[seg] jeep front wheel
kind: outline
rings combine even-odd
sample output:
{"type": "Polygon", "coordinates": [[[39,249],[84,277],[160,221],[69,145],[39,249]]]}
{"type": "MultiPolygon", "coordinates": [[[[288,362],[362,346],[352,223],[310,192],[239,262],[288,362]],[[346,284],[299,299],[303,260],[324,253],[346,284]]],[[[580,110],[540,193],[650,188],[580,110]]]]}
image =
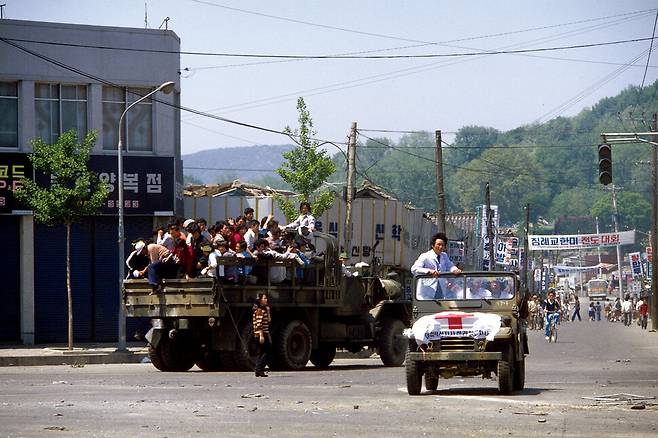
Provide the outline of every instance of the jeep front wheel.
{"type": "Polygon", "coordinates": [[[406,380],[407,390],[409,395],[419,395],[421,391],[422,377],[422,372],[419,363],[410,359],[408,353],[407,355],[405,365],[406,380]]]}

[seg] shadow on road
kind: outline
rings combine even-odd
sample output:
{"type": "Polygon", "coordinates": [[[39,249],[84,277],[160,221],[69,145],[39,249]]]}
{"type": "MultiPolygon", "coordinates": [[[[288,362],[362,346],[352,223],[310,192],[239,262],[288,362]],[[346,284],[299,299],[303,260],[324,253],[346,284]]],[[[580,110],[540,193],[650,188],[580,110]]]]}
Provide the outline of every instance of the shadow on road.
{"type": "MultiPolygon", "coordinates": [[[[426,392],[427,395],[456,396],[456,395],[463,396],[465,395],[470,396],[501,396],[496,388],[452,388],[426,392]]],[[[509,397],[533,395],[537,395],[551,391],[562,391],[562,389],[550,388],[525,388],[524,390],[512,393],[503,397],[509,397]]]]}

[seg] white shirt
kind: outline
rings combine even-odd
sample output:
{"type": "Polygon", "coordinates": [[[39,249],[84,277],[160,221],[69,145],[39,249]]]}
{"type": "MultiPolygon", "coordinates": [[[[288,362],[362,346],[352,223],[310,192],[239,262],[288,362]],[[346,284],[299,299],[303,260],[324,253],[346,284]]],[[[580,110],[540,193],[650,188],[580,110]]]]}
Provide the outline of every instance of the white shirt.
{"type": "Polygon", "coordinates": [[[622,311],[626,313],[627,312],[631,312],[632,307],[632,303],[630,301],[626,300],[622,303],[622,311]]]}
{"type": "Polygon", "coordinates": [[[250,228],[243,236],[249,250],[253,249],[255,241],[256,241],[257,237],[256,233],[250,228]]]}
{"type": "Polygon", "coordinates": [[[312,233],[315,229],[315,220],[313,215],[309,214],[300,214],[296,220],[286,225],[284,229],[290,230],[294,229],[298,229],[302,227],[306,227],[312,233]]]}

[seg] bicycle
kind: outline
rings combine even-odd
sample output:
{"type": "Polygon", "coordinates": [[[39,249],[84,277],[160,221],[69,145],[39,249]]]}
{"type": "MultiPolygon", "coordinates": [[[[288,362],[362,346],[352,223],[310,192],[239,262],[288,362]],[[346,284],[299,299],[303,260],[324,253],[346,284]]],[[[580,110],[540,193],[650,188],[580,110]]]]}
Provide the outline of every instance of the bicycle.
{"type": "Polygon", "coordinates": [[[546,314],[546,323],[550,325],[549,331],[548,342],[556,343],[558,336],[558,331],[557,322],[559,318],[559,312],[551,312],[546,314]]]}

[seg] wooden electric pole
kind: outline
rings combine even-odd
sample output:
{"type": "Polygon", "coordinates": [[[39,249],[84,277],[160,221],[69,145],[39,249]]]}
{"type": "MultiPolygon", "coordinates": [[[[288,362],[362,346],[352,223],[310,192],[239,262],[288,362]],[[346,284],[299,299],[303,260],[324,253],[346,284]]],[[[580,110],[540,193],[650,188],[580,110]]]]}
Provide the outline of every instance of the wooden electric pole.
{"type": "Polygon", "coordinates": [[[487,233],[487,237],[489,244],[488,252],[489,254],[489,271],[495,271],[495,245],[493,227],[493,216],[491,208],[490,191],[490,186],[488,182],[486,185],[485,201],[486,203],[487,233]]]}
{"type": "Polygon", "coordinates": [[[525,216],[524,239],[524,253],[522,269],[522,278],[521,280],[526,291],[529,289],[528,271],[529,261],[529,241],[528,237],[529,233],[529,215],[530,217],[529,208],[529,204],[526,204],[525,209],[525,216]]]}
{"type": "Polygon", "coordinates": [[[440,129],[435,131],[436,145],[436,151],[435,155],[436,167],[436,185],[437,203],[436,224],[439,232],[446,233],[445,214],[445,197],[443,180],[442,157],[442,141],[440,129]]]}
{"type": "Polygon", "coordinates": [[[351,221],[352,215],[352,202],[354,194],[355,176],[355,166],[357,123],[352,121],[347,153],[347,170],[346,193],[346,212],[343,237],[343,249],[351,258],[351,249],[352,227],[351,221]]]}
{"type": "MultiPolygon", "coordinates": [[[[658,288],[658,270],[656,270],[656,259],[658,256],[658,205],[656,205],[658,194],[658,171],[655,166],[658,166],[658,135],[654,134],[652,138],[653,142],[651,145],[651,180],[653,189],[651,195],[651,254],[651,301],[650,299],[651,307],[650,311],[651,315],[651,328],[658,331],[658,293],[655,292],[658,288]]],[[[654,112],[651,127],[652,132],[658,132],[658,116],[654,112]]]]}

